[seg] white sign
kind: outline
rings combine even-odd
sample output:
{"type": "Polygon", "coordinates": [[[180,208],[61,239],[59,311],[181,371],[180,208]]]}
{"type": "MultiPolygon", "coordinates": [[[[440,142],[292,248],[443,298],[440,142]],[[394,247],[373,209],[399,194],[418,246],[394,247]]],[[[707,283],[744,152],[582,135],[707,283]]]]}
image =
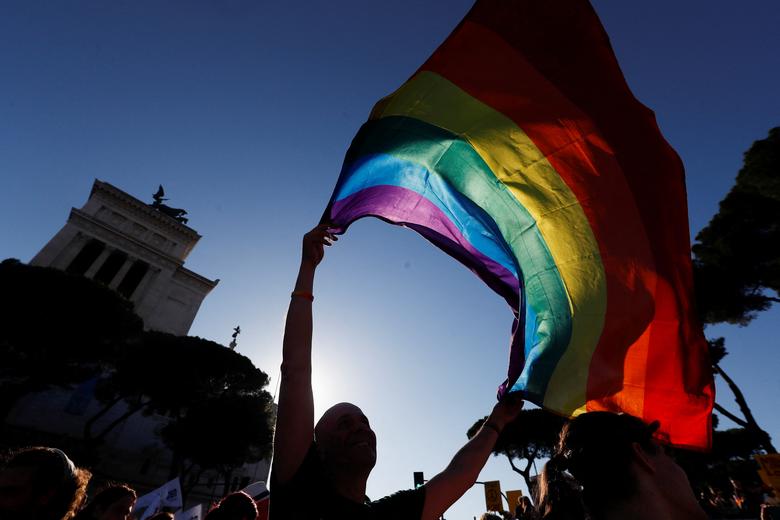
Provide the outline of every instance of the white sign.
{"type": "Polygon", "coordinates": [[[133,511],[134,516],[140,515],[138,520],[145,520],[163,508],[180,509],[183,505],[179,478],[177,477],[149,493],[138,498],[133,511]]]}

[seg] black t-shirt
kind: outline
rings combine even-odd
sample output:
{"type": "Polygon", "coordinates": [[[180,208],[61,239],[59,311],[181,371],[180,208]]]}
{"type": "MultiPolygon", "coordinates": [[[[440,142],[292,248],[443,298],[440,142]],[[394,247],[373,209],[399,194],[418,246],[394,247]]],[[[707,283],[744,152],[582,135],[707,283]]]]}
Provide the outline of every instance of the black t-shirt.
{"type": "Polygon", "coordinates": [[[338,494],[331,486],[323,471],[323,467],[313,443],[300,468],[290,481],[284,484],[278,484],[272,472],[271,479],[269,520],[419,520],[422,515],[425,496],[424,487],[413,490],[401,491],[373,502],[366,499],[365,503],[356,503],[338,494]]]}

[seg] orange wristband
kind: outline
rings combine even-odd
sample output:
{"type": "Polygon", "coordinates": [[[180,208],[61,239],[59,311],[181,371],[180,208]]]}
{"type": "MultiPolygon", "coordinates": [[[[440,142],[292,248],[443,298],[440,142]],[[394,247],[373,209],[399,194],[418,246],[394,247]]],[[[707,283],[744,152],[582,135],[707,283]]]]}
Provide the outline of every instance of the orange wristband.
{"type": "Polygon", "coordinates": [[[312,293],[304,291],[294,291],[291,293],[291,297],[298,297],[306,299],[313,302],[314,298],[314,296],[312,293]]]}

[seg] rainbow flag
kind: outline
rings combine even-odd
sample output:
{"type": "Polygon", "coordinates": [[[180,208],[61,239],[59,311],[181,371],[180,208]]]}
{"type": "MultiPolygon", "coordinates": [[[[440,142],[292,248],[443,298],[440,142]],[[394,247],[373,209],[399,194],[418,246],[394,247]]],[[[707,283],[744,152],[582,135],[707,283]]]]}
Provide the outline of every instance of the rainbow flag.
{"type": "Polygon", "coordinates": [[[693,308],[690,248],[683,166],[658,129],[653,113],[634,98],[624,79],[597,15],[586,0],[478,0],[464,20],[412,77],[391,95],[379,101],[351,144],[326,214],[339,234],[359,217],[374,216],[412,229],[467,266],[507,302],[516,315],[507,379],[498,392],[518,392],[530,401],[567,416],[593,410],[622,411],[661,424],[661,430],[675,446],[709,447],[714,390],[705,340],[693,308]]]}

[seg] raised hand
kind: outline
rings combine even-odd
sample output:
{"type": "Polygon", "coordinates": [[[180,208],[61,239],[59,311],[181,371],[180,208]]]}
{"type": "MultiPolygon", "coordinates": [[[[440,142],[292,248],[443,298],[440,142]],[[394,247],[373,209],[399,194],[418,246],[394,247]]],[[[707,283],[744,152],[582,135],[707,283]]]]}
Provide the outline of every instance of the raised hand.
{"type": "Polygon", "coordinates": [[[332,243],[338,240],[337,236],[329,232],[329,224],[320,224],[304,235],[302,249],[302,263],[314,268],[320,263],[324,256],[324,247],[332,245],[332,243]]]}
{"type": "Polygon", "coordinates": [[[518,396],[514,394],[505,395],[502,400],[495,405],[487,422],[492,423],[501,429],[516,418],[523,407],[524,401],[518,396]]]}

